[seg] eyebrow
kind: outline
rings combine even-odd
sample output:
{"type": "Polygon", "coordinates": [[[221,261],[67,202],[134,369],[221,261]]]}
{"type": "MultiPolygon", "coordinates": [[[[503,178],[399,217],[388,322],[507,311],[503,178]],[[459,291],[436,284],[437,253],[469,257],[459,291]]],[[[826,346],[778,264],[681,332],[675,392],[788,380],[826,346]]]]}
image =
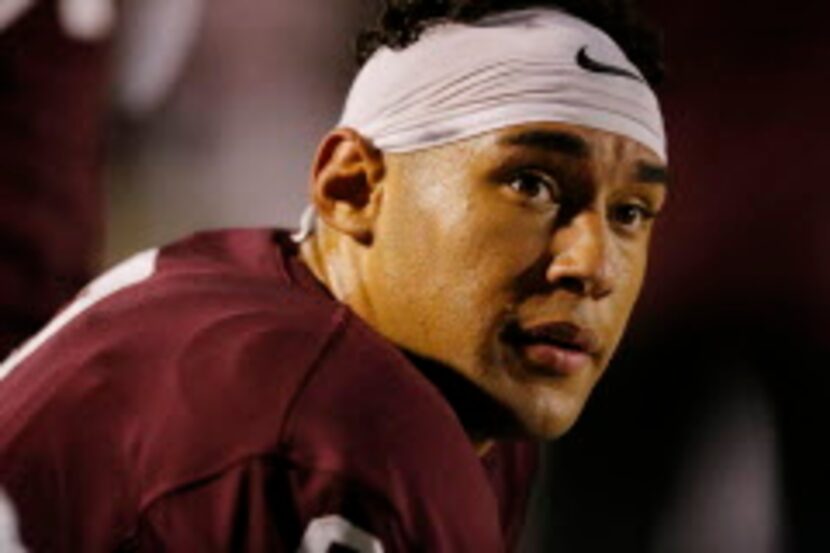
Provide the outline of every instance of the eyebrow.
{"type": "MultiPolygon", "coordinates": [[[[587,158],[590,153],[590,146],[584,139],[577,135],[564,131],[542,130],[530,130],[511,135],[501,140],[500,143],[504,145],[529,147],[549,153],[554,152],[578,158],[587,158]]],[[[661,185],[668,187],[670,180],[667,166],[641,161],[637,164],[635,176],[638,182],[661,185]]]]}
{"type": "Polygon", "coordinates": [[[575,157],[583,158],[588,156],[590,149],[586,141],[576,135],[562,131],[538,130],[532,130],[518,133],[507,137],[502,140],[500,144],[511,146],[522,146],[542,150],[549,153],[553,152],[575,157]]]}
{"type": "Polygon", "coordinates": [[[637,167],[636,177],[639,182],[668,186],[670,181],[669,172],[666,166],[653,164],[645,161],[640,161],[637,167]]]}

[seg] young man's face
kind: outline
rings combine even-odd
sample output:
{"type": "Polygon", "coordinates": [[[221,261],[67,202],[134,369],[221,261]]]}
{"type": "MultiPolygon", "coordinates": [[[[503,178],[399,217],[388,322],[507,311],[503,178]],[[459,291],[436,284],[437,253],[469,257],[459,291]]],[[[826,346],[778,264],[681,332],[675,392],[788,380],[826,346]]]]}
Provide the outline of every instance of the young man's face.
{"type": "Polygon", "coordinates": [[[559,437],[574,423],[592,389],[604,371],[622,335],[643,281],[654,214],[660,211],[666,198],[665,168],[654,153],[633,140],[610,133],[564,124],[540,123],[499,130],[458,143],[411,154],[386,155],[380,210],[363,270],[365,304],[362,314],[374,328],[405,349],[445,364],[465,376],[514,413],[528,434],[540,437],[559,437]]]}

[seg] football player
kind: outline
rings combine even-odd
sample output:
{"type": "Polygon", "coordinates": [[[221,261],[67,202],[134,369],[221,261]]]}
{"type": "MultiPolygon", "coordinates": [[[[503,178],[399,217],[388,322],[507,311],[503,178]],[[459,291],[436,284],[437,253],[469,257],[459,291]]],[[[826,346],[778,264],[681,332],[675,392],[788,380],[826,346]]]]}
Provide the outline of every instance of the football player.
{"type": "Polygon", "coordinates": [[[652,85],[659,73],[652,40],[618,2],[456,1],[389,1],[378,26],[359,40],[364,63],[351,88],[340,123],[322,140],[311,169],[312,207],[295,235],[272,229],[213,231],[137,255],[95,281],[0,368],[0,480],[7,496],[4,542],[34,551],[408,551],[501,552],[515,547],[536,462],[536,440],[559,437],[571,428],[612,357],[642,285],[653,224],[666,199],[666,143],[661,113],[652,85]]]}

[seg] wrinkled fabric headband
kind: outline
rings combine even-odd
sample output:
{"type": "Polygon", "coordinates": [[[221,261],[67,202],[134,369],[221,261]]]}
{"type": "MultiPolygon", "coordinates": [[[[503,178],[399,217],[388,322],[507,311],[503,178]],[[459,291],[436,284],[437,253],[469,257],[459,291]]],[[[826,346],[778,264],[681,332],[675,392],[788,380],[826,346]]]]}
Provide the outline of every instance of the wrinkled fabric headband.
{"type": "MultiPolygon", "coordinates": [[[[659,103],[651,87],[617,44],[601,30],[575,17],[556,9],[527,9],[491,16],[473,24],[445,23],[427,29],[417,42],[402,50],[381,47],[365,64],[350,89],[339,126],[354,129],[384,152],[401,153],[442,145],[504,127],[535,122],[563,122],[628,136],[654,151],[663,161],[667,160],[666,136],[659,103]]],[[[313,230],[313,211],[307,211],[296,239],[304,239],[313,230]]]]}
{"type": "Polygon", "coordinates": [[[576,124],[624,135],[650,147],[664,162],[667,157],[663,120],[656,96],[638,70],[607,34],[578,18],[555,9],[529,9],[492,16],[474,24],[445,23],[428,29],[416,43],[402,50],[380,49],[366,64],[352,85],[339,126],[353,128],[385,152],[406,152],[453,142],[492,130],[518,124],[547,121],[576,124]]]}

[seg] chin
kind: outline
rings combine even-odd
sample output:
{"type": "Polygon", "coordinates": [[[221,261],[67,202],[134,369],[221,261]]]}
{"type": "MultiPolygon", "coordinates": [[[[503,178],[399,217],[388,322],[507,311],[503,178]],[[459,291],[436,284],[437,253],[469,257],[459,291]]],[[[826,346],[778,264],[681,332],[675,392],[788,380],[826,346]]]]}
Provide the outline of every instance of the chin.
{"type": "Polygon", "coordinates": [[[521,434],[527,437],[539,440],[554,440],[562,437],[572,428],[578,418],[574,417],[564,420],[560,417],[538,417],[528,422],[522,421],[521,434]]]}
{"type": "Polygon", "coordinates": [[[544,391],[514,407],[514,413],[519,426],[520,433],[527,437],[542,440],[548,440],[557,439],[565,435],[576,423],[586,402],[570,397],[564,397],[560,394],[544,391]]]}
{"type": "Polygon", "coordinates": [[[557,439],[568,433],[578,420],[604,367],[597,358],[571,372],[542,369],[530,363],[516,348],[501,346],[489,359],[494,360],[487,371],[481,371],[490,378],[479,378],[479,384],[508,412],[512,422],[512,435],[541,440],[557,439]]]}

